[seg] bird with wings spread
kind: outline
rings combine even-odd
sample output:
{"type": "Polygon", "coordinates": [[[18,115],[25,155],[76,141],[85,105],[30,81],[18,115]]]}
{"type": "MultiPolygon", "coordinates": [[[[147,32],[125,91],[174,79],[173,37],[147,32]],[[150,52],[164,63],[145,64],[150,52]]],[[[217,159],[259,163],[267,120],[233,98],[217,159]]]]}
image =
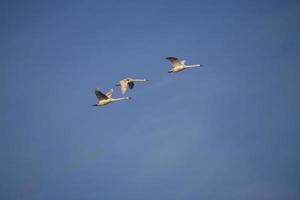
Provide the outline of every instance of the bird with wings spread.
{"type": "Polygon", "coordinates": [[[170,61],[172,63],[172,67],[171,70],[168,71],[168,73],[173,73],[182,71],[188,68],[200,67],[204,65],[200,64],[187,65],[185,64],[186,60],[181,60],[175,57],[167,57],[166,59],[170,61]]]}
{"type": "Polygon", "coordinates": [[[116,84],[116,86],[120,86],[121,92],[123,94],[127,91],[128,87],[130,89],[133,89],[136,82],[146,82],[150,80],[144,79],[137,79],[129,78],[125,78],[125,79],[118,81],[120,82],[116,84]]]}
{"type": "Polygon", "coordinates": [[[114,89],[111,89],[106,93],[105,94],[101,92],[99,88],[98,88],[96,89],[95,90],[95,94],[98,99],[98,101],[92,106],[103,106],[108,104],[112,102],[115,102],[125,100],[129,100],[130,98],[130,97],[114,98],[112,98],[113,90],[114,89]]]}

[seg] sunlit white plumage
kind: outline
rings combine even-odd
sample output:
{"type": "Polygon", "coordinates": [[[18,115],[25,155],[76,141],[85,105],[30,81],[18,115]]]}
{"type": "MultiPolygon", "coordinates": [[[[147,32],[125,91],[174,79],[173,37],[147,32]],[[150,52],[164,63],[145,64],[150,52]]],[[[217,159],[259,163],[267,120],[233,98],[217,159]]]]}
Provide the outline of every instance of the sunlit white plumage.
{"type": "Polygon", "coordinates": [[[185,64],[186,61],[185,60],[181,60],[175,57],[168,57],[165,59],[169,60],[172,64],[172,68],[169,72],[168,70],[169,73],[179,72],[184,70],[188,68],[200,67],[204,65],[200,64],[188,65],[185,64]]]}
{"type": "Polygon", "coordinates": [[[123,100],[127,100],[131,98],[129,97],[115,98],[111,98],[111,97],[113,93],[113,89],[111,89],[105,94],[101,92],[99,88],[98,88],[96,89],[95,90],[95,94],[99,101],[95,102],[97,103],[92,106],[103,106],[108,104],[112,102],[122,101],[123,100]]]}
{"type": "Polygon", "coordinates": [[[121,92],[123,94],[127,91],[128,87],[129,89],[133,89],[136,82],[145,82],[149,80],[145,79],[136,79],[130,78],[126,78],[124,79],[118,82],[120,83],[116,84],[116,86],[120,86],[121,92]]]}

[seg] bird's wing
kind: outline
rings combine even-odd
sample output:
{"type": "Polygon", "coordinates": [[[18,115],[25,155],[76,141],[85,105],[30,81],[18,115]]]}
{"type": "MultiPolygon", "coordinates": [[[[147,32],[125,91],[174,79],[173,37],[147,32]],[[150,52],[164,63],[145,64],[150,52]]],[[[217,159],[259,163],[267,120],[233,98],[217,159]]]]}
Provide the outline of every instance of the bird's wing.
{"type": "Polygon", "coordinates": [[[166,59],[170,61],[173,65],[174,66],[181,66],[182,64],[181,60],[175,57],[167,57],[166,59]]]}
{"type": "Polygon", "coordinates": [[[129,89],[133,89],[134,87],[134,82],[130,82],[128,83],[129,89]]]}
{"type": "Polygon", "coordinates": [[[111,88],[106,94],[107,97],[111,98],[111,97],[113,93],[113,88],[111,88]]]}
{"type": "Polygon", "coordinates": [[[120,82],[121,92],[123,95],[126,91],[128,86],[128,84],[126,80],[122,80],[120,82]]]}
{"type": "Polygon", "coordinates": [[[99,100],[104,99],[108,99],[108,97],[104,94],[101,92],[99,88],[97,88],[96,90],[95,88],[95,93],[97,97],[99,100]]]}

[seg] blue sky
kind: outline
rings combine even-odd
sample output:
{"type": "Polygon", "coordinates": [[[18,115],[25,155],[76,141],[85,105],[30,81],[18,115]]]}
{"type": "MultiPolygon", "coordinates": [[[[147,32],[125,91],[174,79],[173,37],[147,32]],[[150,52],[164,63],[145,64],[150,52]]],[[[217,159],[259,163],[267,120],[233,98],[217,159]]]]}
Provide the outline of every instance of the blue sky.
{"type": "MultiPolygon", "coordinates": [[[[300,152],[299,139],[300,99],[299,90],[300,56],[300,5],[299,1],[240,1],[236,0],[222,1],[175,1],[171,0],[135,1],[0,1],[0,79],[1,83],[0,116],[0,199],[44,200],[57,199],[125,199],[165,199],[229,199],[297,199],[300,195],[300,152]],[[106,92],[119,80],[128,76],[149,79],[149,83],[138,85],[126,94],[133,100],[111,104],[104,107],[91,107],[97,101],[93,90],[98,87],[106,92]],[[166,55],[186,59],[188,63],[203,63],[205,67],[168,75],[170,64],[164,59],[166,55]]],[[[115,89],[114,97],[121,96],[119,90],[115,89]]]]}

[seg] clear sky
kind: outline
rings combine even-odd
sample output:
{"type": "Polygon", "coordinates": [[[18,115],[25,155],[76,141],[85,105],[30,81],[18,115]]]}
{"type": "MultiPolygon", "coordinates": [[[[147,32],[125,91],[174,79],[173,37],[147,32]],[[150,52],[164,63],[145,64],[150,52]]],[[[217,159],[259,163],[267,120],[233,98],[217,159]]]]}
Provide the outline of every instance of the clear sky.
{"type": "MultiPolygon", "coordinates": [[[[1,87],[0,112],[0,199],[11,200],[51,200],[55,199],[90,200],[166,200],[233,199],[294,200],[300,198],[300,78],[300,1],[254,0],[250,1],[236,0],[202,0],[102,1],[98,0],[76,1],[17,1],[1,0],[0,5],[0,81],[1,87]],[[124,101],[101,107],[91,107],[97,100],[93,91],[98,87],[104,92],[108,90],[119,80],[129,76],[135,78],[148,78],[150,82],[138,85],[126,94],[132,97],[132,101],[124,101]],[[206,66],[174,74],[167,74],[171,64],[165,59],[168,55],[186,59],[189,64],[201,63],[206,66]]],[[[114,97],[121,97],[120,92],[116,87],[114,97]]]]}

